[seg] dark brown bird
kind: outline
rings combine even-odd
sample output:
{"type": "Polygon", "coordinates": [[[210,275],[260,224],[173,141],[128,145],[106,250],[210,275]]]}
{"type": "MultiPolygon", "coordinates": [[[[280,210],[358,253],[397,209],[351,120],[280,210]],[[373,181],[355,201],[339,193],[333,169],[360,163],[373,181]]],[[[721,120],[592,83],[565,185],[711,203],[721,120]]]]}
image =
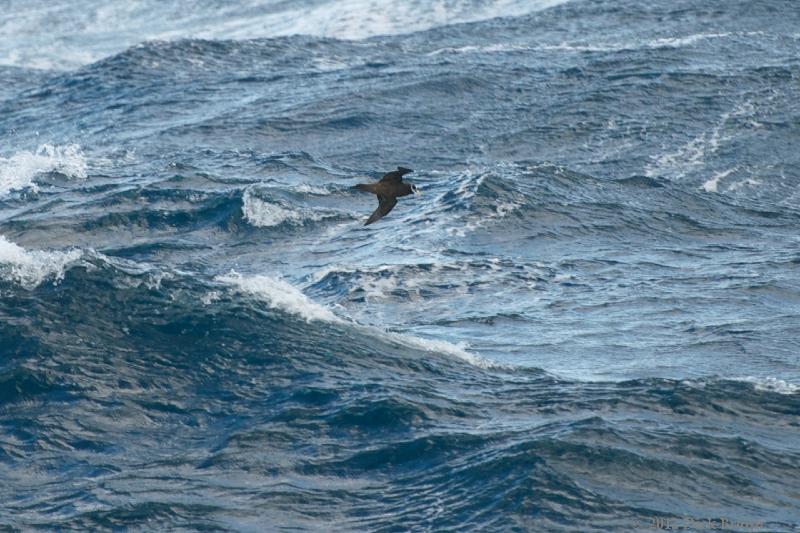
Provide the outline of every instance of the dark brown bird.
{"type": "Polygon", "coordinates": [[[359,184],[354,187],[360,190],[376,194],[378,198],[379,205],[366,222],[365,225],[369,225],[389,213],[397,203],[397,198],[400,197],[419,193],[418,188],[413,184],[403,182],[402,177],[413,170],[402,167],[398,167],[397,170],[387,173],[377,183],[363,184],[359,184]]]}

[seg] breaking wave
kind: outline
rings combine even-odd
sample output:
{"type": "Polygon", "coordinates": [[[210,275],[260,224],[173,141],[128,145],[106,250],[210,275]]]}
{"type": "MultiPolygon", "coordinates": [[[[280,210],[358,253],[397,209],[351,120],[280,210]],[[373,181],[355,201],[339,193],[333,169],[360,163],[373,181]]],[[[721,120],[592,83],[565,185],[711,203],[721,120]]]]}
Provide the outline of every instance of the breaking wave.
{"type": "Polygon", "coordinates": [[[87,159],[78,145],[55,146],[48,144],[43,144],[33,151],[20,151],[7,158],[0,157],[0,195],[26,188],[37,189],[34,179],[37,175],[53,172],[57,172],[71,178],[85,179],[87,175],[87,159]]]}

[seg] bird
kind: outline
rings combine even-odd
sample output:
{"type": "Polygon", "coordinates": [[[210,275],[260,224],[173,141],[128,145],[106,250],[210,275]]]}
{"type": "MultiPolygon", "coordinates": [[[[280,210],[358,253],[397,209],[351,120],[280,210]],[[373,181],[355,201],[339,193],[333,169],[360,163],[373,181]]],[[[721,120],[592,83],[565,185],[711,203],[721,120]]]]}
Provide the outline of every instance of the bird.
{"type": "Polygon", "coordinates": [[[376,194],[379,202],[378,208],[374,211],[364,225],[368,225],[373,223],[387,214],[393,209],[397,202],[398,197],[406,196],[412,194],[421,194],[416,185],[404,182],[402,177],[406,174],[414,171],[404,167],[398,166],[397,170],[386,173],[378,182],[374,183],[354,185],[359,190],[376,194]]]}

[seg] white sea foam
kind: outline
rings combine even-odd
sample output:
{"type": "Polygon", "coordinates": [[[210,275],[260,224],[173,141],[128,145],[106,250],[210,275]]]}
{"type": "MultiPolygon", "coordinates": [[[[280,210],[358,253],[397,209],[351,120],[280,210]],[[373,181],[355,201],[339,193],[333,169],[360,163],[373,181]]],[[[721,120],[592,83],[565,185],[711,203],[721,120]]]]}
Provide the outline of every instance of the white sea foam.
{"type": "Polygon", "coordinates": [[[68,264],[79,259],[83,255],[79,250],[59,251],[28,251],[0,235],[0,278],[18,283],[26,288],[34,288],[47,279],[52,279],[55,283],[63,279],[65,269],[68,264]]]}
{"type": "Polygon", "coordinates": [[[390,339],[400,344],[430,352],[442,353],[457,357],[473,365],[485,368],[501,366],[469,352],[466,344],[454,344],[447,341],[421,338],[413,335],[386,331],[382,329],[347,321],[337,316],[328,308],[311,300],[298,288],[283,280],[264,275],[245,276],[232,269],[228,274],[217,276],[215,280],[235,287],[240,291],[253,295],[265,301],[270,307],[300,316],[307,321],[321,321],[339,324],[347,323],[371,334],[390,339]]]}
{"type": "Polygon", "coordinates": [[[303,193],[317,195],[326,195],[330,194],[328,190],[322,187],[319,187],[304,183],[302,183],[292,187],[292,189],[298,192],[303,193]]]}
{"type": "Polygon", "coordinates": [[[206,293],[202,298],[201,296],[201,301],[204,305],[208,306],[217,301],[220,300],[221,296],[220,291],[213,290],[206,293]]]}
{"type": "Polygon", "coordinates": [[[513,201],[505,201],[496,205],[495,216],[490,215],[490,218],[505,218],[509,213],[513,212],[522,207],[521,203],[513,201]]]}
{"type": "MultiPolygon", "coordinates": [[[[758,124],[754,119],[758,110],[752,101],[740,101],[730,110],[720,115],[718,122],[709,130],[704,131],[677,149],[652,158],[653,162],[645,168],[645,175],[649,177],[656,177],[663,176],[675,178],[684,178],[706,165],[706,158],[714,155],[719,151],[721,144],[730,141],[733,136],[728,131],[728,123],[731,119],[746,120],[754,124],[758,124]]],[[[718,182],[729,174],[723,172],[721,176],[713,176],[701,186],[705,191],[712,192],[717,191],[718,182]]]]}
{"type": "Polygon", "coordinates": [[[748,178],[741,181],[733,183],[728,187],[727,192],[733,192],[745,187],[749,186],[753,187],[758,186],[763,184],[763,182],[752,178],[748,178]]]}
{"type": "Polygon", "coordinates": [[[469,345],[465,343],[454,344],[447,341],[428,339],[408,334],[404,334],[392,332],[381,332],[381,336],[390,338],[396,342],[403,344],[407,346],[414,347],[430,352],[443,353],[459,358],[474,366],[482,368],[506,368],[506,366],[483,358],[468,351],[469,345]]]}
{"type": "Polygon", "coordinates": [[[734,36],[744,36],[763,35],[763,32],[752,32],[732,33],[726,32],[724,33],[703,33],[681,36],[677,36],[658,38],[642,41],[626,42],[611,42],[588,44],[579,44],[561,43],[560,45],[544,48],[579,51],[595,51],[599,52],[614,51],[634,50],[646,48],[654,49],[669,48],[679,48],[688,47],[708,40],[728,38],[734,36]]]}
{"type": "MultiPolygon", "coordinates": [[[[616,52],[645,49],[681,48],[695,45],[709,40],[727,38],[735,36],[744,36],[763,35],[763,32],[742,32],[740,33],[703,33],[680,36],[665,37],[646,40],[622,41],[606,41],[590,43],[584,42],[562,42],[558,44],[542,44],[531,47],[518,47],[522,50],[562,51],[567,52],[616,52]]],[[[513,45],[491,45],[487,46],[468,46],[457,48],[442,49],[433,53],[455,53],[494,52],[512,51],[517,48],[513,45]]]]}
{"type": "Polygon", "coordinates": [[[271,308],[278,309],[300,316],[307,321],[317,320],[335,323],[343,321],[327,308],[311,300],[297,288],[283,280],[264,275],[244,276],[232,269],[228,274],[215,277],[217,281],[233,285],[243,292],[257,296],[267,302],[271,308]]]}
{"type": "MultiPolygon", "coordinates": [[[[213,39],[247,39],[300,34],[356,40],[382,35],[409,33],[452,24],[524,15],[564,3],[569,0],[432,0],[422,7],[415,2],[395,2],[388,0],[324,0],[306,4],[257,0],[241,0],[222,7],[211,4],[196,10],[187,10],[154,0],[138,0],[134,2],[104,2],[100,0],[85,0],[79,10],[65,10],[58,3],[22,5],[9,15],[0,14],[0,27],[8,37],[6,46],[0,41],[0,64],[52,70],[73,69],[121,51],[143,41],[172,40],[189,37],[213,39]],[[46,38],[42,36],[41,27],[49,28],[46,38]]],[[[536,46],[539,50],[586,51],[611,51],[646,48],[673,48],[689,46],[711,39],[755,35],[762,32],[741,32],[737,33],[703,33],[630,42],[570,43],[536,46]]],[[[431,54],[504,52],[531,49],[522,45],[498,43],[439,49],[431,54]]],[[[348,65],[338,57],[316,59],[319,68],[326,70],[341,68],[348,65]]]]}
{"type": "Polygon", "coordinates": [[[48,144],[42,144],[34,151],[20,151],[8,158],[0,158],[0,195],[27,187],[36,188],[34,178],[39,174],[50,172],[59,172],[71,178],[86,178],[87,160],[79,146],[74,144],[63,146],[56,146],[48,144]]]}
{"type": "Polygon", "coordinates": [[[408,33],[451,24],[484,20],[502,16],[520,16],[563,3],[568,0],[495,0],[476,2],[472,0],[434,0],[422,8],[414,3],[385,0],[330,0],[306,6],[288,3],[283,10],[272,8],[247,17],[238,17],[201,29],[199,33],[207,37],[246,38],[300,34],[350,39],[363,39],[375,36],[408,33]]]}
{"type": "Polygon", "coordinates": [[[714,174],[711,179],[707,180],[701,187],[707,192],[718,192],[718,186],[720,181],[731,174],[735,169],[728,169],[728,170],[714,174]]]}
{"type": "Polygon", "coordinates": [[[649,177],[658,177],[664,175],[677,178],[683,178],[691,172],[701,167],[705,162],[705,157],[717,151],[719,145],[721,124],[710,131],[702,133],[674,151],[663,154],[654,158],[654,164],[646,166],[645,175],[649,177]]]}
{"type": "MultiPolygon", "coordinates": [[[[363,291],[365,300],[373,300],[390,298],[392,292],[399,288],[409,291],[418,290],[418,286],[424,283],[429,276],[421,272],[416,276],[409,277],[409,273],[401,270],[411,265],[397,264],[385,264],[370,267],[349,265],[330,265],[311,275],[310,279],[312,283],[317,283],[329,274],[356,274],[353,280],[354,284],[350,289],[350,294],[363,291]]],[[[439,264],[432,268],[431,273],[439,269],[439,264]]]]}
{"type": "MultiPolygon", "coordinates": [[[[525,205],[521,194],[515,194],[513,198],[497,200],[492,206],[493,212],[484,212],[480,218],[472,217],[469,211],[457,218],[447,220],[448,226],[445,231],[450,235],[464,238],[468,234],[506,217],[525,205]],[[466,216],[467,220],[462,219],[466,216]]],[[[466,177],[460,180],[457,188],[454,194],[458,196],[462,202],[472,203],[478,195],[479,189],[491,171],[481,170],[479,175],[474,174],[475,169],[471,169],[466,177]]],[[[498,166],[502,168],[502,172],[516,172],[518,168],[501,162],[498,166]]],[[[447,192],[435,200],[440,203],[446,197],[447,192]]]]}
{"type": "Polygon", "coordinates": [[[533,49],[527,46],[508,43],[496,43],[498,44],[485,45],[481,46],[475,45],[470,45],[458,47],[448,47],[435,50],[426,55],[433,56],[447,54],[460,54],[483,53],[499,53],[519,51],[529,51],[533,49]]]}
{"type": "Polygon", "coordinates": [[[386,299],[392,291],[396,290],[398,286],[398,279],[391,275],[387,277],[381,277],[366,279],[361,283],[360,288],[365,292],[364,296],[366,300],[386,299]]]}
{"type": "Polygon", "coordinates": [[[172,272],[166,271],[156,271],[152,272],[149,272],[148,278],[145,282],[145,286],[151,290],[161,290],[161,285],[164,280],[171,280],[175,278],[175,276],[172,272]]]}
{"type": "Polygon", "coordinates": [[[301,220],[300,214],[275,203],[269,202],[256,197],[248,189],[243,196],[243,202],[242,211],[245,220],[256,227],[269,227],[278,225],[286,221],[297,221],[301,220]]]}
{"type": "Polygon", "coordinates": [[[646,45],[650,48],[677,48],[689,46],[705,40],[728,37],[732,35],[731,33],[702,33],[679,37],[658,38],[647,42],[646,45]]]}
{"type": "Polygon", "coordinates": [[[773,377],[762,377],[746,376],[748,377],[734,378],[735,381],[742,381],[752,383],[757,390],[769,391],[787,395],[800,393],[800,384],[792,383],[773,377]]]}
{"type": "Polygon", "coordinates": [[[306,209],[263,199],[254,195],[251,189],[247,189],[243,195],[242,213],[245,220],[252,225],[258,227],[272,227],[287,222],[301,225],[308,221],[315,221],[338,216],[335,212],[313,209],[306,209]]]}
{"type": "Polygon", "coordinates": [[[409,33],[451,24],[484,20],[504,16],[520,16],[563,3],[569,0],[433,0],[422,6],[416,2],[397,2],[389,0],[324,0],[309,3],[243,0],[228,5],[214,3],[188,10],[155,0],[138,0],[134,2],[104,2],[100,0],[85,0],[79,9],[66,9],[59,3],[31,2],[29,6],[23,5],[6,15],[0,14],[0,27],[8,38],[0,41],[0,64],[45,69],[73,69],[121,51],[143,41],[180,39],[188,37],[214,39],[249,39],[300,34],[358,40],[380,35],[409,33]],[[40,30],[47,27],[46,37],[40,30]]]}
{"type": "Polygon", "coordinates": [[[562,42],[556,45],[542,45],[537,48],[541,50],[562,51],[566,51],[570,52],[574,51],[581,52],[600,52],[619,51],[628,47],[618,44],[587,44],[562,42]]]}

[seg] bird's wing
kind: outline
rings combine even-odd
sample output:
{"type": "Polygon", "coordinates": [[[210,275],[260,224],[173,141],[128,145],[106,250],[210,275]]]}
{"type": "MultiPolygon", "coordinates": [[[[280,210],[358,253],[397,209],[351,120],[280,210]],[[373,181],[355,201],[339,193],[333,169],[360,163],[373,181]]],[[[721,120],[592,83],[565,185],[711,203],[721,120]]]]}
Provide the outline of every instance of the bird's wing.
{"type": "Polygon", "coordinates": [[[385,174],[381,179],[380,182],[387,182],[400,183],[402,180],[403,174],[400,170],[396,170],[385,174]]]}
{"type": "Polygon", "coordinates": [[[390,212],[397,203],[397,199],[394,197],[387,197],[382,195],[378,195],[379,202],[379,206],[372,214],[366,222],[365,225],[368,225],[376,221],[384,216],[390,212]]]}

